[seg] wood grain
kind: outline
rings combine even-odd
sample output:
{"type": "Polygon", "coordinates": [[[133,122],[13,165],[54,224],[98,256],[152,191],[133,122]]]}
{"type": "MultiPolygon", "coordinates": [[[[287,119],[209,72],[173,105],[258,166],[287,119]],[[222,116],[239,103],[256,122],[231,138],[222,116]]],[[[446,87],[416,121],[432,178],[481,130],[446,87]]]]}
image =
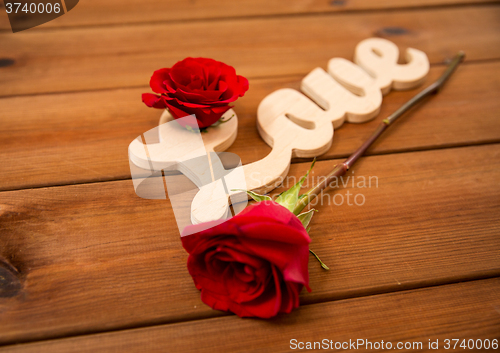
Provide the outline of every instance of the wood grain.
{"type": "MultiPolygon", "coordinates": [[[[12,34],[0,2],[0,346],[22,342],[49,341],[0,347],[1,352],[245,351],[290,351],[290,338],[311,342],[325,338],[337,341],[364,338],[374,341],[423,341],[439,339],[441,352],[445,338],[500,338],[500,236],[500,100],[500,3],[496,0],[300,0],[278,1],[256,0],[140,0],[85,0],[63,17],[28,31],[12,34]],[[139,100],[153,71],[189,56],[208,56],[228,63],[250,79],[250,91],[234,106],[240,120],[238,138],[229,151],[239,154],[245,164],[262,159],[271,150],[257,134],[255,117],[258,105],[265,96],[279,88],[299,88],[301,78],[318,66],[324,68],[332,57],[353,58],[356,44],[369,37],[384,37],[396,43],[401,51],[409,46],[427,52],[432,64],[428,84],[442,72],[444,62],[463,49],[468,58],[441,93],[415,109],[388,132],[351,171],[345,185],[326,194],[311,225],[312,247],[332,269],[326,273],[312,257],[309,266],[313,293],[301,293],[301,309],[270,321],[244,320],[208,308],[202,303],[185,267],[187,255],[182,249],[169,202],[139,199],[134,193],[127,160],[127,146],[135,137],[157,125],[161,111],[146,108],[139,100]],[[362,177],[373,186],[361,188],[362,177]]],[[[346,124],[335,132],[333,145],[317,164],[311,180],[327,173],[338,158],[350,153],[369,136],[380,121],[416,93],[394,91],[383,99],[381,115],[367,124],[346,124]]],[[[308,169],[310,161],[294,159],[287,187],[308,169]]]]}
{"type": "MultiPolygon", "coordinates": [[[[148,87],[141,88],[7,98],[0,99],[0,179],[0,190],[130,178],[127,150],[129,143],[139,135],[157,126],[161,111],[147,108],[140,100],[141,93],[148,91],[148,87]],[[28,111],[19,107],[37,107],[28,111]]],[[[456,146],[500,141],[500,102],[497,98],[500,90],[500,62],[462,65],[440,93],[430,99],[422,106],[415,109],[388,131],[369,153],[374,154],[456,146]]],[[[248,93],[236,102],[235,109],[239,118],[238,136],[234,144],[228,151],[239,155],[243,163],[247,164],[264,158],[271,150],[261,139],[256,128],[256,117],[257,107],[263,98],[277,89],[288,88],[299,89],[301,76],[271,79],[251,79],[248,93]]],[[[335,130],[332,148],[320,159],[344,157],[355,150],[375,129],[382,119],[394,111],[419,90],[404,92],[392,92],[383,98],[381,114],[373,121],[363,124],[344,124],[340,129],[335,130]]],[[[444,68],[440,66],[432,68],[427,85],[440,75],[444,68]]]]}
{"type": "MultiPolygon", "coordinates": [[[[0,300],[0,344],[211,317],[222,315],[202,304],[185,266],[187,256],[181,246],[168,201],[142,200],[135,196],[131,180],[6,192],[0,193],[0,254],[19,270],[24,286],[19,296],[0,300]]],[[[310,269],[312,293],[302,293],[302,304],[314,303],[409,289],[500,275],[499,217],[500,213],[500,145],[481,146],[366,157],[351,171],[356,178],[354,188],[348,179],[346,187],[328,195],[312,223],[312,247],[332,269],[328,272],[321,269],[318,263],[311,258],[310,269]],[[371,177],[372,187],[359,187],[360,176],[371,177]],[[351,205],[361,201],[357,194],[364,194],[365,202],[362,206],[351,205]]],[[[312,177],[317,178],[332,168],[334,160],[317,163],[312,177]]],[[[292,164],[291,175],[297,177],[305,173],[310,163],[292,164]]]]}
{"type": "MultiPolygon", "coordinates": [[[[70,28],[59,30],[27,31],[17,36],[7,33],[0,34],[0,45],[3,57],[14,61],[13,65],[1,68],[0,85],[0,96],[132,87],[146,85],[153,71],[163,67],[168,67],[188,56],[210,57],[234,66],[241,75],[251,78],[297,74],[304,75],[318,66],[324,67],[332,57],[353,58],[355,45],[361,40],[374,36],[388,37],[401,48],[412,47],[424,51],[428,56],[431,63],[441,63],[462,49],[466,52],[470,61],[500,58],[500,6],[491,5],[477,7],[429,8],[381,13],[377,12],[350,13],[340,16],[332,14],[293,17],[257,18],[217,21],[209,24],[202,22],[190,22],[147,24],[125,26],[70,28]],[[406,29],[397,36],[383,30],[391,27],[400,27],[406,29]]],[[[120,99],[114,104],[123,104],[120,99]]]]}
{"type": "MultiPolygon", "coordinates": [[[[172,352],[289,352],[296,342],[321,342],[326,339],[328,345],[332,340],[333,350],[336,342],[351,342],[359,339],[371,342],[374,347],[384,341],[385,348],[388,341],[395,350],[399,342],[410,344],[414,348],[403,351],[428,351],[430,341],[434,343],[437,339],[439,349],[429,351],[438,352],[448,352],[445,340],[453,338],[463,340],[474,339],[491,340],[500,338],[500,299],[497,294],[500,289],[500,279],[484,280],[422,289],[406,292],[380,295],[306,306],[300,308],[288,316],[284,315],[271,320],[243,320],[234,316],[95,335],[8,347],[2,350],[3,353],[28,352],[42,353],[97,352],[164,352],[166,347],[172,352]]],[[[365,346],[359,346],[360,351],[379,351],[365,346]]]]}
{"type": "MultiPolygon", "coordinates": [[[[412,8],[424,6],[448,6],[466,4],[478,4],[495,2],[496,0],[381,0],[376,1],[368,0],[315,0],[311,1],[295,0],[282,1],[246,0],[233,1],[229,0],[210,0],[200,1],[178,0],[166,0],[162,1],[146,0],[139,1],[129,0],[109,0],[105,2],[96,0],[79,1],[76,11],[40,26],[39,28],[53,28],[98,25],[121,25],[137,23],[165,22],[207,19],[219,19],[231,17],[261,16],[353,11],[394,9],[401,8],[412,8]]],[[[7,16],[1,15],[0,20],[0,29],[10,30],[7,16]]]]}

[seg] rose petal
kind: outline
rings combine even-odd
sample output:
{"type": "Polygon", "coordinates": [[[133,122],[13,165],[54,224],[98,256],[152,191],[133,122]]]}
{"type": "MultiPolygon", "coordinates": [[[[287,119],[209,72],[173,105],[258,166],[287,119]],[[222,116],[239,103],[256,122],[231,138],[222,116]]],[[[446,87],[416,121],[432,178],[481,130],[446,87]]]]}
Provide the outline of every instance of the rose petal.
{"type": "Polygon", "coordinates": [[[187,92],[180,89],[176,92],[175,97],[189,102],[195,103],[210,104],[218,101],[219,97],[221,96],[222,92],[216,91],[212,91],[195,89],[191,92],[187,92]]]}
{"type": "Polygon", "coordinates": [[[168,92],[167,86],[172,83],[170,79],[169,72],[170,74],[171,69],[166,68],[162,69],[161,69],[154,72],[150,80],[150,86],[154,92],[159,93],[164,93],[168,92]]]}
{"type": "Polygon", "coordinates": [[[241,317],[252,316],[263,318],[270,318],[277,315],[281,307],[281,293],[280,276],[275,267],[272,267],[272,276],[273,282],[268,285],[262,295],[254,300],[236,306],[234,302],[229,304],[230,310],[241,317]],[[242,308],[246,309],[243,311],[240,309],[242,308]]]}
{"type": "Polygon", "coordinates": [[[160,96],[148,93],[144,93],[143,95],[142,93],[142,100],[148,107],[152,107],[160,109],[162,109],[166,108],[166,105],[164,99],[160,96]]]}

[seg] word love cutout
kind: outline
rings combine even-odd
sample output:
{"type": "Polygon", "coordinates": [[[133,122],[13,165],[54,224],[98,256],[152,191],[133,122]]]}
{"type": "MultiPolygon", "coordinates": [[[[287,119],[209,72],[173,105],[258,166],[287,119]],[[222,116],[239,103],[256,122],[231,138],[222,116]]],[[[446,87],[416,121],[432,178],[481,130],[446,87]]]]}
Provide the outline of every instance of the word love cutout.
{"type": "MultiPolygon", "coordinates": [[[[355,49],[354,63],[343,58],[333,58],[328,63],[328,73],[320,68],[313,69],[301,82],[301,93],[292,89],[280,89],[266,96],[259,105],[257,115],[257,127],[262,138],[273,150],[261,160],[239,167],[243,169],[243,173],[229,173],[224,178],[227,185],[242,185],[231,178],[245,176],[246,189],[262,194],[268,193],[279,185],[287,174],[293,157],[316,157],[328,151],[331,146],[335,128],[339,127],[346,121],[353,123],[361,123],[371,120],[379,113],[382,101],[382,95],[389,93],[391,89],[402,90],[414,88],[423,82],[429,70],[429,63],[426,53],[409,47],[406,51],[406,64],[402,65],[398,64],[399,52],[398,47],[390,41],[379,38],[370,38],[360,42],[355,49]]],[[[191,222],[198,223],[222,219],[228,214],[228,199],[241,191],[230,190],[226,192],[221,180],[216,180],[201,187],[191,203],[191,222]]],[[[234,140],[236,130],[219,136],[228,136],[228,140],[221,140],[216,143],[211,139],[210,148],[221,151],[228,148],[234,140]]],[[[233,123],[225,128],[237,129],[237,124],[233,123]]],[[[171,158],[163,152],[162,159],[171,158]]],[[[202,136],[204,141],[209,136],[202,136]]],[[[169,120],[162,116],[163,121],[169,120]]],[[[129,148],[131,155],[133,150],[129,148]]]]}

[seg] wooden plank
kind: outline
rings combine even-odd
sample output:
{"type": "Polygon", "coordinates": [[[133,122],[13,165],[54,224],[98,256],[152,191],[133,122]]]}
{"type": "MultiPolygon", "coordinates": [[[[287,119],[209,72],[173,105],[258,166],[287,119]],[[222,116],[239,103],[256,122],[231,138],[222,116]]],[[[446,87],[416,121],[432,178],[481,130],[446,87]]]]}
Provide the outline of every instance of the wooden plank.
{"type": "MultiPolygon", "coordinates": [[[[168,201],[142,200],[135,195],[131,180],[112,182],[5,192],[0,193],[0,254],[20,271],[24,287],[20,296],[0,299],[0,344],[9,343],[217,316],[222,314],[203,305],[185,267],[187,255],[182,248],[168,201]]],[[[500,203],[500,145],[480,146],[366,157],[352,170],[356,178],[354,188],[348,179],[346,187],[324,199],[312,224],[312,247],[332,269],[328,272],[321,269],[317,262],[311,259],[310,270],[312,293],[302,293],[301,302],[305,304],[422,287],[500,275],[500,241],[499,235],[500,203]],[[365,200],[362,206],[348,205],[362,202],[361,193],[365,200]],[[359,184],[366,177],[366,188],[359,184]]],[[[334,161],[318,162],[313,175],[316,179],[332,168],[334,161]]],[[[291,175],[297,177],[305,173],[310,163],[292,165],[291,175]]]]}
{"type": "MultiPolygon", "coordinates": [[[[318,13],[371,10],[379,10],[422,7],[427,6],[448,6],[470,4],[492,3],[498,0],[384,0],[380,1],[362,0],[316,0],[310,1],[292,0],[288,1],[242,0],[237,2],[228,0],[209,0],[201,2],[182,0],[167,0],[163,1],[145,0],[139,2],[132,0],[109,0],[105,2],[94,0],[80,1],[77,9],[64,16],[40,26],[39,28],[53,28],[111,24],[118,25],[138,23],[164,22],[227,18],[234,17],[261,16],[318,13]]],[[[0,16],[0,29],[6,30],[10,28],[7,16],[0,16]]],[[[4,4],[0,4],[1,9],[4,4]]]]}
{"type": "Polygon", "coordinates": [[[271,320],[244,320],[234,316],[95,335],[7,347],[2,352],[7,353],[49,352],[54,353],[83,352],[162,352],[166,350],[174,352],[285,352],[307,346],[307,342],[326,342],[326,346],[311,343],[316,350],[327,349],[334,350],[336,343],[342,345],[345,341],[344,349],[356,347],[352,342],[363,340],[357,348],[363,351],[398,349],[398,343],[408,351],[428,351],[430,342],[437,345],[435,352],[448,352],[447,346],[456,344],[450,339],[459,339],[457,348],[465,338],[465,345],[470,344],[469,339],[484,341],[489,338],[490,349],[492,340],[500,338],[500,298],[497,294],[500,289],[500,279],[485,280],[435,287],[406,292],[373,296],[305,306],[288,315],[284,315],[271,320]],[[379,348],[383,340],[385,349],[379,348]]]}
{"type": "Polygon", "coordinates": [[[434,8],[388,12],[372,12],[268,18],[235,19],[210,23],[198,22],[101,27],[67,28],[59,30],[27,31],[18,36],[7,33],[0,35],[0,45],[4,58],[13,60],[13,64],[3,68],[0,80],[0,96],[140,86],[147,84],[153,71],[163,67],[168,67],[187,56],[201,56],[214,58],[234,66],[239,73],[250,78],[308,73],[317,66],[325,67],[328,60],[334,57],[352,58],[356,44],[363,39],[374,36],[388,37],[403,48],[412,47],[425,51],[432,63],[439,63],[452,56],[459,50],[466,50],[469,60],[495,59],[500,57],[500,6],[491,6],[478,7],[434,8]],[[395,36],[385,28],[400,27],[395,36]]]}
{"type": "MultiPolygon", "coordinates": [[[[127,150],[130,142],[136,137],[157,125],[161,111],[147,108],[141,101],[140,94],[149,90],[148,87],[130,89],[7,98],[1,99],[0,108],[1,123],[0,134],[0,190],[130,178],[127,150]],[[24,109],[33,106],[37,109],[24,109]]],[[[413,111],[389,131],[369,152],[374,154],[475,144],[500,141],[500,102],[498,98],[500,79],[500,62],[477,64],[466,64],[460,67],[440,94],[431,98],[425,105],[413,111]]],[[[235,109],[239,117],[238,139],[228,151],[238,154],[245,164],[264,158],[271,150],[260,137],[256,129],[256,113],[258,105],[265,96],[278,89],[288,87],[298,89],[302,75],[275,79],[251,79],[248,93],[236,102],[235,109]]],[[[343,157],[354,151],[374,130],[381,120],[394,111],[419,90],[404,92],[392,92],[384,98],[380,115],[374,121],[364,124],[345,124],[335,132],[332,148],[320,159],[343,157]]],[[[440,66],[432,68],[427,84],[438,77],[444,68],[440,66]]]]}

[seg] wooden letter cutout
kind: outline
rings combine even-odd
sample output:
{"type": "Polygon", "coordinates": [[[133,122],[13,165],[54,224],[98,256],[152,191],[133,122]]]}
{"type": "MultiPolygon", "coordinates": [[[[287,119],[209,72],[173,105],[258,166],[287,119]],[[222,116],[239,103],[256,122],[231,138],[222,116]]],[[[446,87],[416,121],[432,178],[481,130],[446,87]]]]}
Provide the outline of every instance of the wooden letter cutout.
{"type": "MultiPolygon", "coordinates": [[[[301,82],[301,93],[292,89],[280,89],[266,96],[259,105],[257,115],[257,128],[262,138],[272,149],[269,155],[258,161],[242,166],[248,190],[263,194],[269,192],[281,184],[288,173],[292,157],[316,157],[328,151],[331,146],[335,128],[339,127],[346,121],[353,123],[361,123],[371,120],[379,113],[383,94],[387,94],[391,89],[401,90],[414,88],[423,82],[429,70],[429,63],[425,53],[411,48],[406,51],[407,64],[401,65],[397,63],[399,55],[398,47],[388,40],[377,38],[370,38],[359,43],[355,52],[355,64],[343,58],[333,58],[328,63],[328,73],[320,68],[313,69],[301,82]]],[[[228,195],[215,190],[221,190],[220,180],[210,184],[202,186],[192,202],[191,217],[193,223],[198,223],[222,219],[228,214],[228,195]]],[[[206,151],[215,150],[222,151],[221,146],[227,149],[234,140],[235,130],[225,134],[227,140],[209,144],[206,151]]],[[[204,135],[216,134],[215,130],[225,126],[208,129],[209,133],[204,135]]],[[[235,194],[241,191],[229,191],[235,194]]],[[[204,141],[209,136],[203,136],[204,141]]],[[[167,158],[165,154],[160,158],[167,158]]]]}

